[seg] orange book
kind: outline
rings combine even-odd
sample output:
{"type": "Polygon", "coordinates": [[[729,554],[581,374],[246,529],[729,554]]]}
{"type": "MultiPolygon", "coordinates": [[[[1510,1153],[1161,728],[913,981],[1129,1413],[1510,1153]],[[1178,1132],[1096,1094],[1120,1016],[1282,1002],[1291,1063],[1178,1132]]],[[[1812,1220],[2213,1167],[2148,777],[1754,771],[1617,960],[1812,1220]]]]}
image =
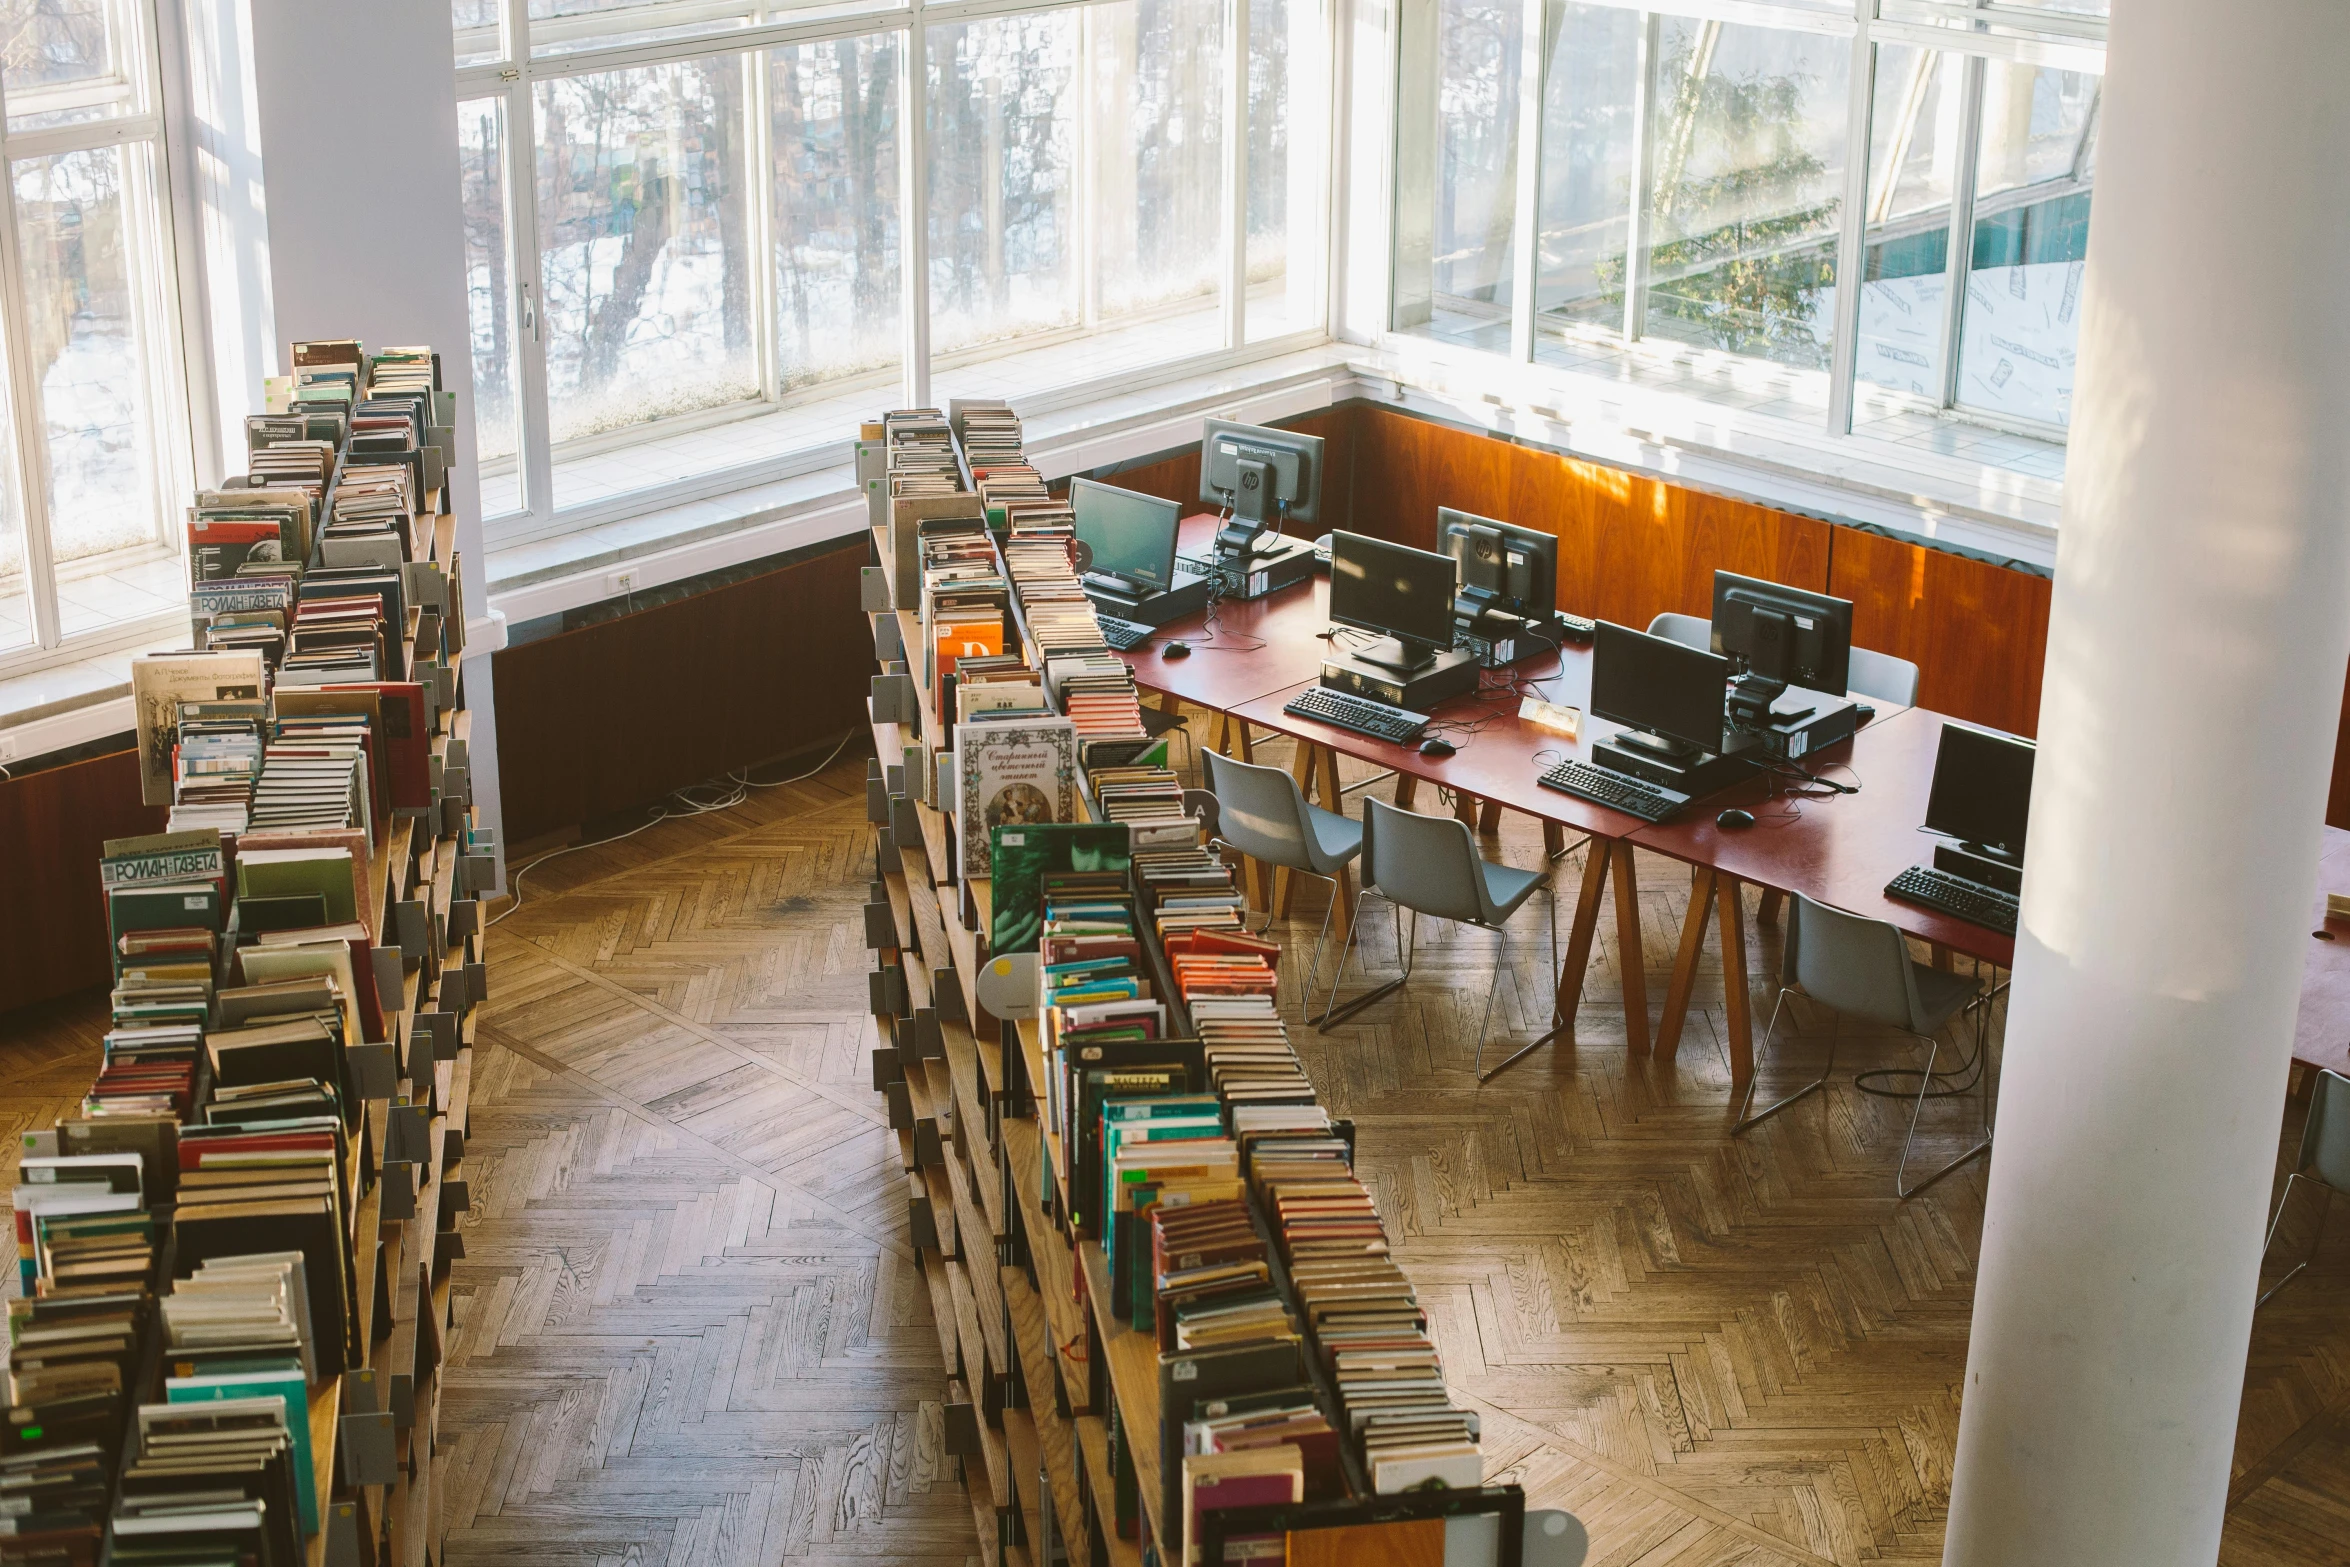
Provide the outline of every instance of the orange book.
{"type": "Polygon", "coordinates": [[[982,620],[963,620],[940,623],[934,629],[937,668],[933,691],[942,689],[946,676],[952,672],[957,658],[1001,655],[1004,651],[1004,628],[1000,616],[982,620]]]}

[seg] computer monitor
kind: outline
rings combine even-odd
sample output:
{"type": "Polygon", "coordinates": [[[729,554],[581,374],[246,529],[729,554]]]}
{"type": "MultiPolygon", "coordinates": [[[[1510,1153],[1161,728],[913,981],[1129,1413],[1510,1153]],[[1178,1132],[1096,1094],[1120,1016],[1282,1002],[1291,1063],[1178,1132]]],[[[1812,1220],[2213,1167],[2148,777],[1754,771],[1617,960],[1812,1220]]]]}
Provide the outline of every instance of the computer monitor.
{"type": "Polygon", "coordinates": [[[1479,615],[1489,611],[1532,621],[1549,621],[1555,614],[1557,539],[1548,533],[1448,508],[1438,509],[1438,531],[1446,552],[1460,564],[1463,611],[1479,615]]]}
{"type": "Polygon", "coordinates": [[[1432,663],[1436,653],[1453,647],[1457,565],[1451,557],[1344,531],[1333,531],[1328,614],[1341,625],[1376,632],[1386,639],[1356,653],[1356,657],[1407,673],[1432,663]]]}
{"type": "Polygon", "coordinates": [[[1070,483],[1069,502],[1074,518],[1074,536],[1090,557],[1084,567],[1089,575],[1107,579],[1136,596],[1163,593],[1173,586],[1181,504],[1077,477],[1070,483]]]}
{"type": "Polygon", "coordinates": [[[1233,514],[1217,537],[1220,548],[1246,548],[1269,523],[1277,533],[1288,523],[1310,538],[1318,515],[1324,455],[1323,438],[1290,431],[1210,419],[1205,424],[1201,463],[1200,501],[1233,514]]]}
{"type": "Polygon", "coordinates": [[[1712,622],[1714,650],[1739,661],[1742,671],[1775,682],[1843,696],[1848,689],[1852,602],[1724,571],[1715,572],[1712,622]]]}
{"type": "Polygon", "coordinates": [[[1726,657],[1601,620],[1595,630],[1589,709],[1594,716],[1625,726],[1633,732],[1620,737],[1618,743],[1676,759],[1720,751],[1731,660],[1726,657]]]}
{"type": "Polygon", "coordinates": [[[2024,851],[2035,743],[2009,735],[1944,723],[1923,826],[1930,831],[1959,840],[1964,846],[2019,866],[2024,851]]]}

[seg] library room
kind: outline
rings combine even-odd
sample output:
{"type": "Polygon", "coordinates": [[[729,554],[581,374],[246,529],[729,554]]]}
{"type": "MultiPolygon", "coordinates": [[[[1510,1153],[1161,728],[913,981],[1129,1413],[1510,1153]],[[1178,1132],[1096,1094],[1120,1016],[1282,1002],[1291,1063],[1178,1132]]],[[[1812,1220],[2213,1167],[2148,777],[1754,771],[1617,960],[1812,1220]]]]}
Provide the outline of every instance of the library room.
{"type": "Polygon", "coordinates": [[[0,1197],[14,1223],[0,1383],[0,1567],[2337,1567],[2350,1563],[2350,1131],[2350,9],[2306,0],[5,0],[0,10],[0,1197]]]}

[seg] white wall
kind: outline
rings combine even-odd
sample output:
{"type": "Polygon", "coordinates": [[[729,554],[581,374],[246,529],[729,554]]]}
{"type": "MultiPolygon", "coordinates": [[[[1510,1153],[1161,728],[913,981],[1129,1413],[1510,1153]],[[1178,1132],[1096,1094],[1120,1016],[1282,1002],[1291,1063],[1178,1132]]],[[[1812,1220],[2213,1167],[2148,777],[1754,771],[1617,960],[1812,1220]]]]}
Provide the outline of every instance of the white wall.
{"type": "Polygon", "coordinates": [[[470,708],[477,819],[485,826],[500,821],[490,654],[503,631],[488,610],[476,465],[450,7],[435,0],[185,0],[192,78],[218,85],[194,95],[216,378],[225,441],[240,440],[242,415],[262,409],[262,377],[282,372],[291,341],[356,337],[371,347],[428,344],[441,352],[443,385],[457,396],[456,445],[449,483],[468,619],[463,677],[470,708]]]}

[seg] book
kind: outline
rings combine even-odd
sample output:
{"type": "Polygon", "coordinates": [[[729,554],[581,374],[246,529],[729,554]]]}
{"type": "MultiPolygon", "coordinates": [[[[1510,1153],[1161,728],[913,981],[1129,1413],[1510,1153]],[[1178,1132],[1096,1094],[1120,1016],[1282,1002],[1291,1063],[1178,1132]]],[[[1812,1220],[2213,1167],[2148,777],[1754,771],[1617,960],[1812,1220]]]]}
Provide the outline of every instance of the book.
{"type": "Polygon", "coordinates": [[[957,725],[954,731],[956,756],[954,812],[959,875],[978,876],[987,872],[990,828],[1074,822],[1079,812],[1077,733],[1067,719],[1044,718],[957,725]]]}
{"type": "Polygon", "coordinates": [[[264,664],[258,653],[239,651],[144,655],[130,661],[142,803],[159,806],[172,804],[173,759],[178,743],[178,727],[181,703],[256,700],[264,695],[264,664]]]}

